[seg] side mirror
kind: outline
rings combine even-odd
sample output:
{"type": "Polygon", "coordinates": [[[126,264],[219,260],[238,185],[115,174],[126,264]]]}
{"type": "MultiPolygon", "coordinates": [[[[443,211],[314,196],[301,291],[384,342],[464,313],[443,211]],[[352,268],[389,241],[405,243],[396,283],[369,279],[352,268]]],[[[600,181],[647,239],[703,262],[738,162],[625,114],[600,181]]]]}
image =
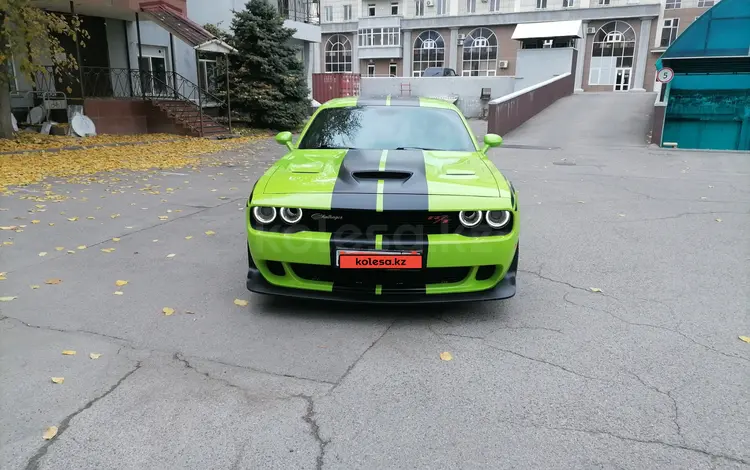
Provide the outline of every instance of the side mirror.
{"type": "Polygon", "coordinates": [[[288,131],[284,131],[277,134],[275,138],[276,142],[280,144],[285,145],[290,150],[294,150],[294,147],[292,143],[292,133],[288,131]]]}
{"type": "Polygon", "coordinates": [[[503,141],[502,137],[496,134],[486,134],[484,137],[484,146],[482,150],[482,153],[486,154],[489,149],[495,147],[500,146],[503,141]]]}

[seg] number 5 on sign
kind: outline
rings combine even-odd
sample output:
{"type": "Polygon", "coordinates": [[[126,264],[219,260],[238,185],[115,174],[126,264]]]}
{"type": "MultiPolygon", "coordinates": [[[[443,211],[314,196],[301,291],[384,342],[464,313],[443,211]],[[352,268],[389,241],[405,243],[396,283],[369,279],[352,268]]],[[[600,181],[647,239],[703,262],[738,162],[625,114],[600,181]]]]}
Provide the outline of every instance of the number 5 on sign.
{"type": "Polygon", "coordinates": [[[657,72],[659,73],[657,75],[657,80],[662,83],[667,83],[671,81],[674,77],[674,71],[670,68],[666,67],[657,72]]]}

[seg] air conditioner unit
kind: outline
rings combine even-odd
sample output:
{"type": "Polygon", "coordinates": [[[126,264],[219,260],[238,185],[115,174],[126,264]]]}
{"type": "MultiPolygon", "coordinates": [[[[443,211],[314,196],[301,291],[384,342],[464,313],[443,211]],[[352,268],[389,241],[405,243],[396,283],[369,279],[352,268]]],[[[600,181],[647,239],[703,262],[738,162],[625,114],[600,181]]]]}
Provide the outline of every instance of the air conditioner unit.
{"type": "Polygon", "coordinates": [[[463,44],[466,38],[466,35],[464,34],[458,34],[457,36],[457,40],[458,44],[463,44]]]}
{"type": "Polygon", "coordinates": [[[507,69],[509,65],[509,61],[505,60],[499,60],[498,63],[498,68],[501,69],[507,69]]]}
{"type": "Polygon", "coordinates": [[[434,7],[434,0],[426,0],[426,6],[429,7],[434,7]]]}
{"type": "Polygon", "coordinates": [[[587,27],[586,30],[586,34],[595,34],[596,32],[596,28],[594,27],[587,27]]]}

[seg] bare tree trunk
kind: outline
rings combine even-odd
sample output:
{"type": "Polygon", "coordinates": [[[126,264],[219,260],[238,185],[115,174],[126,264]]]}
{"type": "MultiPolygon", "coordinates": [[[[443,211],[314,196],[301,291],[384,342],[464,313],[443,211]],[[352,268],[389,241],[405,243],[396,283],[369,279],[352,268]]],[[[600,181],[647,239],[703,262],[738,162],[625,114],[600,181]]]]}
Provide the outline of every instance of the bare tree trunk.
{"type": "MultiPolygon", "coordinates": [[[[10,69],[9,64],[10,56],[0,63],[0,138],[13,138],[13,132],[11,116],[10,81],[10,69]]],[[[5,51],[7,47],[4,34],[0,34],[0,51],[5,51]]],[[[0,20],[4,19],[5,14],[0,14],[0,20]]]]}

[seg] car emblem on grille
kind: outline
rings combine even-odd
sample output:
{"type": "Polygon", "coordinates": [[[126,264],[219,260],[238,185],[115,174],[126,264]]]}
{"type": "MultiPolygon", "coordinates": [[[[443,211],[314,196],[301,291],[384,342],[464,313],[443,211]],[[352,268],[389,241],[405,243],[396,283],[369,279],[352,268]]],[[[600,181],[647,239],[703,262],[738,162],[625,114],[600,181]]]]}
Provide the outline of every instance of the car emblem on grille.
{"type": "Polygon", "coordinates": [[[328,215],[323,214],[319,213],[315,213],[310,216],[314,220],[340,220],[344,218],[342,216],[328,215]]]}
{"type": "Polygon", "coordinates": [[[427,220],[431,222],[434,224],[445,224],[449,223],[449,216],[447,215],[438,215],[436,216],[428,216],[427,220]]]}

